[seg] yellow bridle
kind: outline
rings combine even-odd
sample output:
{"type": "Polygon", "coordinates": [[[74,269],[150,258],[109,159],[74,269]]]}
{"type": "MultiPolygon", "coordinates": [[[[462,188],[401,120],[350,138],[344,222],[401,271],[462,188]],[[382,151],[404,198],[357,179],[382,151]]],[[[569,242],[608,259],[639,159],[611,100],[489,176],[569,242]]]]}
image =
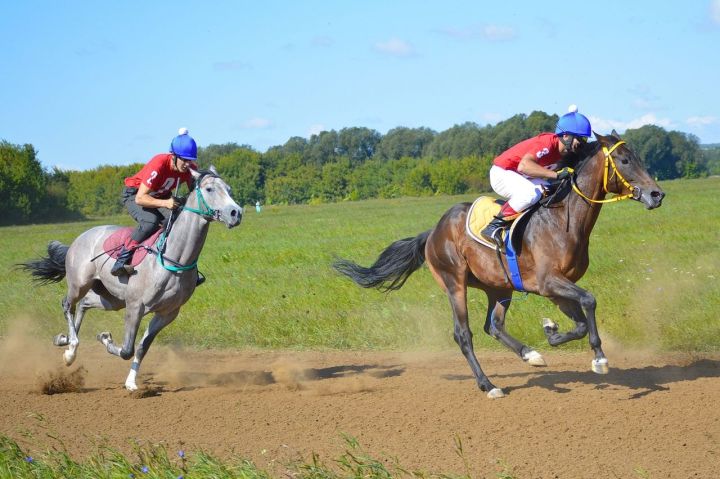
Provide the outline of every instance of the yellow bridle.
{"type": "Polygon", "coordinates": [[[603,200],[595,200],[588,197],[578,189],[574,176],[572,182],[572,188],[577,194],[586,200],[593,203],[606,203],[618,201],[635,197],[636,188],[633,188],[623,177],[618,170],[611,154],[616,148],[625,143],[625,141],[620,140],[609,149],[603,145],[603,151],[605,158],[605,164],[603,182],[603,188],[605,193],[610,193],[607,188],[608,180],[615,176],[622,182],[624,186],[628,188],[631,192],[627,194],[603,200]],[[612,167],[612,176],[609,177],[609,171],[612,167]]]}

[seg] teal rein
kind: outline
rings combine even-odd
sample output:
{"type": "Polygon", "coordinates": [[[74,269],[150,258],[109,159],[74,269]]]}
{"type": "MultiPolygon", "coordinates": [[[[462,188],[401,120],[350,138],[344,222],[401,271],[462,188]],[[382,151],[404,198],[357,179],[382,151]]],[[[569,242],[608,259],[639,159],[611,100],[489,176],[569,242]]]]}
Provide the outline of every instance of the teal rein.
{"type": "MultiPolygon", "coordinates": [[[[188,265],[180,265],[170,260],[174,265],[166,265],[163,253],[165,246],[166,238],[166,231],[163,231],[156,244],[157,254],[157,262],[165,269],[173,272],[186,271],[197,267],[198,260],[188,265]]],[[[218,211],[212,209],[206,202],[198,185],[195,189],[199,205],[203,209],[197,209],[189,207],[183,207],[184,210],[203,216],[207,216],[214,217],[218,211]]]]}

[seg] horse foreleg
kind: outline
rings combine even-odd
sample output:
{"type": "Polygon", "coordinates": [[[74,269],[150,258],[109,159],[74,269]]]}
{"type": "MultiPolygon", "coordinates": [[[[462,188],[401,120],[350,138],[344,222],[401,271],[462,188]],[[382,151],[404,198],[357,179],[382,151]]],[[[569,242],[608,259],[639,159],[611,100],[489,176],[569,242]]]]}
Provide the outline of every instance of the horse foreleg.
{"type": "Polygon", "coordinates": [[[138,389],[136,382],[136,377],[143,359],[147,353],[154,339],[160,331],[177,317],[179,310],[176,310],[168,314],[163,315],[159,314],[155,314],[149,323],[144,335],[140,341],[133,360],[130,371],[127,377],[125,384],[126,389],[133,391],[138,389]]]}
{"type": "Polygon", "coordinates": [[[550,346],[557,346],[572,340],[577,340],[589,335],[589,343],[595,354],[591,367],[593,371],[599,374],[605,374],[609,372],[608,361],[601,347],[601,341],[597,327],[595,315],[596,301],[593,295],[587,291],[568,281],[560,282],[554,287],[554,293],[548,297],[558,306],[560,310],[575,322],[575,328],[567,333],[560,333],[554,323],[547,323],[543,326],[550,346]]]}
{"type": "Polygon", "coordinates": [[[508,333],[505,328],[505,321],[506,313],[510,306],[512,293],[507,291],[497,291],[493,292],[486,292],[488,297],[488,304],[484,329],[486,333],[499,341],[509,349],[519,356],[522,360],[533,366],[546,366],[546,362],[540,353],[519,341],[508,333]]]}

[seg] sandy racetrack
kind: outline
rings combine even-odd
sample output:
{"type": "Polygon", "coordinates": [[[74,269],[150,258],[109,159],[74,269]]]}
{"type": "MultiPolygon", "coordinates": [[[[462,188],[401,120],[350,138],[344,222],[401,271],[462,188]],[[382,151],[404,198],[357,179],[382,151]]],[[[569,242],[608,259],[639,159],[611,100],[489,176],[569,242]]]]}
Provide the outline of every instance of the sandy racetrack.
{"type": "Polygon", "coordinates": [[[234,454],[254,460],[257,465],[279,475],[281,465],[295,459],[308,460],[314,451],[328,464],[346,449],[342,434],[353,436],[376,458],[396,457],[405,468],[494,478],[502,471],[519,478],[646,477],[717,477],[720,460],[720,357],[610,354],[611,374],[601,377],[589,371],[591,355],[543,352],[550,366],[532,369],[511,354],[479,352],[482,367],[508,397],[490,401],[478,390],[460,351],[427,353],[327,352],[191,352],[156,346],[149,355],[139,377],[140,393],[130,394],[122,386],[130,364],[107,354],[99,343],[87,339],[81,346],[76,364],[69,368],[61,367],[61,350],[48,345],[0,342],[2,366],[0,432],[35,452],[60,445],[54,434],[78,460],[103,442],[128,453],[133,442],[166,444],[169,449],[204,450],[225,459],[234,454]],[[41,393],[42,387],[62,376],[76,391],[50,395],[41,393]],[[467,469],[454,444],[461,440],[467,469]]]}

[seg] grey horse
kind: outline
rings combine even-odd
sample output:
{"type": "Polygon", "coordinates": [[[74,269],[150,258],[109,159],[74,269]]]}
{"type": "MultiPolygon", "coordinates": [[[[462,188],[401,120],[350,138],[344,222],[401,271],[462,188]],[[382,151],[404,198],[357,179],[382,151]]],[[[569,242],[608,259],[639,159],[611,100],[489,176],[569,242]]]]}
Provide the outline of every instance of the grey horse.
{"type": "Polygon", "coordinates": [[[127,360],[134,357],[124,386],[130,391],[137,390],[136,378],[140,365],[156,335],[177,317],[181,307],[187,302],[194,292],[198,275],[196,264],[206,239],[210,221],[217,220],[231,228],[240,224],[243,210],[232,198],[229,187],[211,166],[210,170],[198,172],[192,171],[195,186],[173,224],[170,233],[164,239],[164,254],[148,257],[136,267],[136,274],[117,277],[109,273],[114,262],[103,249],[104,241],[121,227],[108,225],[95,227],[78,236],[69,247],[53,240],[48,247],[48,257],[24,263],[19,266],[29,271],[39,283],[59,282],[65,277],[67,281],[67,294],[61,303],[68,326],[68,335],[58,334],[54,339],[54,345],[68,346],[63,355],[64,363],[69,366],[74,362],[79,342],[78,334],[86,311],[90,309],[118,310],[125,308],[123,347],[115,344],[109,332],[100,332],[96,338],[104,344],[108,352],[127,360]],[[150,312],[154,314],[137,348],[135,342],[141,319],[150,312]]]}

